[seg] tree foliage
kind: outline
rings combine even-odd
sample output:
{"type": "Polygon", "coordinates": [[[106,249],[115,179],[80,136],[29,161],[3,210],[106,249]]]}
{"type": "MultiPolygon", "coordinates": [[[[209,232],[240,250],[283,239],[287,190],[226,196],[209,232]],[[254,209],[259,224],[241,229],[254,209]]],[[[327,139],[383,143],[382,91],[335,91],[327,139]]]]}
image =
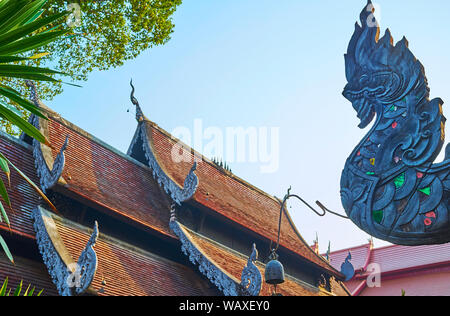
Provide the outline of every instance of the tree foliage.
{"type": "MultiPolygon", "coordinates": [[[[26,62],[36,66],[49,66],[67,74],[74,80],[87,80],[89,73],[95,70],[105,70],[123,65],[125,61],[133,59],[145,50],[158,45],[163,45],[169,40],[174,28],[172,16],[183,0],[104,0],[100,1],[88,0],[49,0],[44,8],[43,18],[66,10],[68,5],[76,2],[80,8],[81,25],[73,28],[70,36],[61,38],[41,49],[30,52],[28,56],[34,55],[41,52],[52,52],[44,58],[26,62]]],[[[62,82],[41,82],[36,84],[39,95],[42,99],[49,100],[62,92],[62,82]]],[[[29,91],[22,80],[1,78],[0,84],[7,83],[23,95],[28,95],[29,91]]],[[[7,121],[2,120],[1,125],[6,132],[16,135],[20,132],[7,121]]],[[[22,111],[23,117],[27,117],[27,113],[22,111]]],[[[11,103],[21,111],[21,107],[11,103]]],[[[79,13],[75,9],[74,14],[79,13]]]]}

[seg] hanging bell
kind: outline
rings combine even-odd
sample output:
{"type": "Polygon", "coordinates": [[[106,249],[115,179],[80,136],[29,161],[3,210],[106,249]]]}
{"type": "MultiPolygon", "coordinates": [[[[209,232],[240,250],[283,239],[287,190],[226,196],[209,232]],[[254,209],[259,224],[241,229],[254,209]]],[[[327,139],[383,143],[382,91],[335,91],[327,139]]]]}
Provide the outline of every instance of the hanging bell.
{"type": "Polygon", "coordinates": [[[278,255],[277,255],[274,250],[270,256],[271,261],[268,262],[265,269],[265,282],[272,285],[276,285],[281,284],[285,282],[285,278],[284,269],[283,265],[278,260],[278,255]]]}

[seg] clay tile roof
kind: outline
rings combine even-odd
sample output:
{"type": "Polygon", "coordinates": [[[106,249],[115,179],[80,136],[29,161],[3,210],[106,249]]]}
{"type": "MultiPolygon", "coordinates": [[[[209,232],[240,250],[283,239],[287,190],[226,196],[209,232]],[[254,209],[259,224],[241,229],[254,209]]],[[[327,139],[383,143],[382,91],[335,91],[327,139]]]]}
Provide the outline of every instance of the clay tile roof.
{"type": "MultiPolygon", "coordinates": [[[[215,291],[211,289],[209,283],[199,277],[197,273],[188,267],[160,257],[128,245],[109,237],[102,235],[100,226],[100,235],[94,248],[98,258],[98,268],[94,279],[91,285],[92,289],[99,295],[130,296],[195,296],[216,295],[215,291]],[[107,284],[102,284],[103,280],[107,284]]],[[[90,237],[90,233],[86,228],[54,216],[55,222],[60,236],[69,252],[74,259],[79,257],[90,237]]]]}
{"type": "Polygon", "coordinates": [[[14,266],[3,254],[0,258],[0,285],[2,285],[4,280],[8,277],[8,290],[12,288],[12,294],[20,282],[23,281],[22,294],[23,295],[28,286],[31,285],[30,290],[35,286],[34,297],[43,289],[42,296],[57,296],[58,294],[56,289],[50,277],[44,264],[29,260],[16,255],[14,256],[15,262],[14,266]]]}
{"type": "Polygon", "coordinates": [[[62,175],[69,185],[65,187],[58,187],[97,205],[111,211],[116,215],[132,222],[137,223],[161,234],[175,238],[168,227],[170,205],[168,199],[154,179],[151,170],[147,167],[106,145],[85,132],[60,118],[50,118],[49,123],[49,138],[53,148],[53,159],[56,157],[67,135],[69,135],[69,144],[65,154],[66,158],[65,167],[62,175]]]}
{"type": "MultiPolygon", "coordinates": [[[[180,224],[189,238],[200,251],[210,259],[213,263],[227,274],[232,276],[239,284],[243,268],[247,265],[248,257],[242,254],[236,252],[209,239],[190,230],[180,224]]],[[[303,283],[300,281],[287,276],[286,281],[278,287],[278,292],[286,296],[317,296],[326,295],[326,293],[320,291],[316,288],[303,283]]],[[[272,295],[272,291],[271,287],[263,281],[263,286],[260,293],[261,296],[268,296],[272,295]]],[[[257,262],[257,266],[263,277],[265,267],[262,263],[257,262]]],[[[346,295],[344,291],[339,292],[344,295],[346,295]]],[[[251,247],[249,247],[249,255],[251,251],[251,247]]]]}
{"type": "MultiPolygon", "coordinates": [[[[6,178],[2,172],[2,178],[7,188],[12,206],[12,211],[9,211],[5,203],[4,205],[8,213],[8,216],[11,223],[11,229],[13,233],[29,238],[33,239],[35,234],[31,219],[31,211],[39,202],[39,197],[27,182],[14,171],[11,171],[11,185],[8,186],[6,178]]],[[[0,134],[0,150],[3,154],[35,183],[39,183],[35,169],[31,146],[3,134],[0,134]]],[[[5,222],[0,223],[0,229],[9,230],[5,222]]]]}
{"type": "MultiPolygon", "coordinates": [[[[194,200],[210,210],[223,216],[237,224],[246,228],[266,238],[277,241],[278,221],[280,209],[280,202],[276,199],[241,179],[219,168],[212,162],[191,150],[187,145],[183,146],[190,149],[184,151],[185,159],[177,164],[172,159],[172,148],[178,141],[151,121],[144,121],[140,124],[145,124],[149,146],[162,169],[181,187],[194,162],[194,156],[203,158],[197,165],[196,175],[199,179],[199,185],[194,200]]],[[[321,267],[333,275],[340,276],[340,273],[331,267],[325,259],[318,255],[310,248],[297,231],[288,214],[283,215],[281,240],[280,245],[321,267]]]]}

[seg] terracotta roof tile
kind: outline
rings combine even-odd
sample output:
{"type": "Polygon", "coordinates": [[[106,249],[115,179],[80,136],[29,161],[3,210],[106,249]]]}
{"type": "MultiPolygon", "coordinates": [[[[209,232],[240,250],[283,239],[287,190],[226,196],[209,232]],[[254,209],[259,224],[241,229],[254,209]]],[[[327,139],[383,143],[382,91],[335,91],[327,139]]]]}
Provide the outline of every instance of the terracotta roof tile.
{"type": "MultiPolygon", "coordinates": [[[[199,161],[196,173],[199,179],[199,187],[194,197],[195,201],[201,204],[238,224],[271,240],[277,240],[278,224],[280,205],[277,200],[242,180],[221,170],[208,160],[199,161]]],[[[194,155],[185,150],[186,159],[178,163],[172,162],[172,149],[176,142],[167,133],[148,121],[143,121],[146,125],[147,135],[155,155],[161,166],[176,183],[181,187],[194,162],[194,155]]],[[[283,216],[282,224],[281,245],[335,275],[340,275],[324,259],[313,251],[296,231],[291,219],[287,216],[283,216]]]]}
{"type": "MultiPolygon", "coordinates": [[[[11,228],[13,232],[30,238],[34,238],[35,234],[32,224],[31,217],[31,211],[35,206],[39,204],[39,197],[27,182],[13,170],[11,170],[11,185],[9,186],[6,178],[2,172],[1,176],[7,188],[13,209],[11,211],[3,201],[2,202],[8,214],[9,219],[11,223],[11,228]]],[[[1,134],[0,139],[0,152],[14,164],[34,182],[39,183],[34,166],[34,159],[31,150],[29,146],[18,141],[14,141],[1,134]]],[[[8,230],[7,226],[4,222],[0,224],[0,229],[8,230]]]]}
{"type": "MultiPolygon", "coordinates": [[[[191,296],[212,295],[217,294],[204,279],[200,278],[191,268],[126,245],[102,235],[100,226],[100,236],[94,248],[98,257],[98,268],[91,287],[100,295],[129,296],[191,296]],[[106,285],[101,284],[104,279],[106,285]]],[[[60,236],[73,258],[78,258],[89,239],[90,235],[86,229],[71,225],[55,218],[55,222],[60,236]]]]}
{"type": "Polygon", "coordinates": [[[68,182],[67,189],[72,192],[133,221],[146,226],[162,234],[175,238],[168,227],[170,204],[154,179],[149,169],[100,144],[95,140],[72,129],[54,120],[49,121],[49,138],[54,148],[53,153],[54,159],[64,142],[66,135],[70,136],[69,143],[66,153],[66,162],[62,177],[68,182]]]}
{"type": "Polygon", "coordinates": [[[36,295],[43,289],[42,296],[57,296],[58,294],[56,288],[53,284],[44,264],[29,260],[18,256],[14,256],[15,262],[14,266],[7,260],[5,256],[1,255],[0,258],[0,285],[2,285],[4,280],[8,277],[8,289],[12,289],[12,294],[20,281],[23,281],[22,296],[30,283],[31,285],[30,291],[34,287],[36,288],[34,294],[36,295]]]}
{"type": "MultiPolygon", "coordinates": [[[[229,249],[214,242],[207,238],[195,233],[184,227],[182,228],[189,234],[189,238],[193,241],[200,251],[202,252],[214,262],[216,266],[235,278],[240,281],[243,268],[246,266],[248,257],[237,253],[229,249]]],[[[320,291],[316,288],[306,285],[302,285],[300,281],[294,279],[287,276],[285,282],[278,287],[278,292],[286,296],[319,296],[326,295],[326,293],[320,291]]],[[[268,296],[272,295],[272,287],[263,281],[263,286],[260,293],[261,296],[268,296]]],[[[334,286],[340,295],[347,295],[343,287],[335,281],[334,286]]],[[[257,265],[264,279],[264,265],[258,262],[257,265]]]]}

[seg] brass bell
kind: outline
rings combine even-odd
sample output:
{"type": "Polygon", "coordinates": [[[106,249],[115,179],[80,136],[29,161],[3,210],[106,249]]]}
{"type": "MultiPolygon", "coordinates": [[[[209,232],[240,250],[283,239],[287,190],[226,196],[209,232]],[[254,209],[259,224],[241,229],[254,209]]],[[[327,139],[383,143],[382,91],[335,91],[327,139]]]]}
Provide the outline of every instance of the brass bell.
{"type": "Polygon", "coordinates": [[[278,260],[278,255],[277,255],[274,250],[270,256],[271,261],[268,262],[265,269],[265,282],[272,285],[276,285],[284,283],[285,281],[284,267],[283,266],[278,260]]]}

